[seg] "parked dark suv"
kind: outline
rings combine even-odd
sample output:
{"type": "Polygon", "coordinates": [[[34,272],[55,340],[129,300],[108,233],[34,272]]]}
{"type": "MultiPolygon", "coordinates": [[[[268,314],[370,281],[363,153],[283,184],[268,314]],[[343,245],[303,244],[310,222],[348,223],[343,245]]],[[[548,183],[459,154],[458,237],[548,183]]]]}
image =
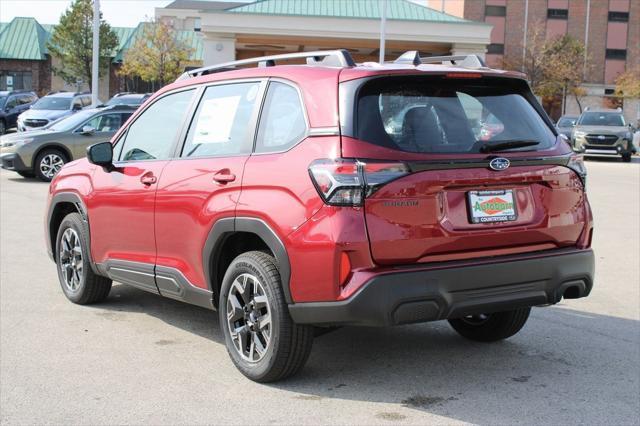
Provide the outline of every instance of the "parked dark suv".
{"type": "Polygon", "coordinates": [[[255,381],[276,381],[298,372],[310,354],[315,329],[342,325],[385,326],[446,319],[464,337],[485,342],[508,338],[523,328],[532,307],[588,296],[593,284],[592,217],[585,190],[585,167],[545,114],[521,74],[489,69],[476,56],[420,58],[415,51],[406,53],[392,63],[356,65],[346,51],[307,52],[239,61],[195,70],[153,95],[109,142],[91,146],[85,159],[66,164],[50,185],[45,238],[65,295],[79,305],[101,301],[108,296],[113,280],[174,299],[216,310],[230,357],[241,372],[255,381]],[[307,65],[275,65],[281,60],[306,59],[307,65]],[[234,69],[253,64],[259,67],[234,69]]]}
{"type": "Polygon", "coordinates": [[[5,134],[7,130],[16,127],[17,123],[17,119],[19,115],[29,109],[29,107],[39,99],[35,93],[27,91],[0,91],[0,135],[5,134]]]}

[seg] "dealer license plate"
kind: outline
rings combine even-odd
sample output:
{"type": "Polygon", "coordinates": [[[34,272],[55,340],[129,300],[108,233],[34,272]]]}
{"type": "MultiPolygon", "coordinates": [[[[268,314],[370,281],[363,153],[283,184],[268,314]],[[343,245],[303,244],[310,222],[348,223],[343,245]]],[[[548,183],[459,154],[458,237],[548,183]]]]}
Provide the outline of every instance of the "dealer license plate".
{"type": "Polygon", "coordinates": [[[517,219],[517,214],[514,199],[513,190],[494,190],[490,191],[470,191],[467,195],[470,223],[487,223],[513,221],[517,219]]]}

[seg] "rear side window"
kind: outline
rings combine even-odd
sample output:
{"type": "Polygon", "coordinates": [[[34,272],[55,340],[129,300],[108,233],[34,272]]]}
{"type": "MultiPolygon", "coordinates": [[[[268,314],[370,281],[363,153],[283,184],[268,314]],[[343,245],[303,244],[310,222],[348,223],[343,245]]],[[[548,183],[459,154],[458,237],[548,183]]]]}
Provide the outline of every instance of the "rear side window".
{"type": "Polygon", "coordinates": [[[172,157],[174,143],[178,133],[182,127],[184,119],[194,93],[194,88],[180,92],[169,94],[159,99],[146,109],[140,115],[129,127],[122,142],[117,145],[122,145],[120,157],[121,161],[162,160],[172,157]]]}
{"type": "Polygon", "coordinates": [[[283,83],[271,82],[269,87],[260,122],[256,146],[256,152],[261,153],[281,151],[285,150],[297,143],[303,138],[306,132],[306,122],[302,104],[297,90],[293,87],[283,83]]]}
{"type": "Polygon", "coordinates": [[[200,102],[188,133],[186,142],[181,157],[231,156],[251,153],[253,131],[249,124],[256,102],[260,83],[253,82],[211,86],[207,88],[200,102]]]}
{"type": "Polygon", "coordinates": [[[510,149],[511,151],[549,149],[554,143],[556,137],[529,102],[515,89],[503,84],[489,83],[474,79],[446,79],[438,77],[394,78],[375,79],[363,86],[357,99],[356,138],[390,149],[418,153],[479,153],[484,144],[517,141],[536,141],[538,145],[510,149]]]}

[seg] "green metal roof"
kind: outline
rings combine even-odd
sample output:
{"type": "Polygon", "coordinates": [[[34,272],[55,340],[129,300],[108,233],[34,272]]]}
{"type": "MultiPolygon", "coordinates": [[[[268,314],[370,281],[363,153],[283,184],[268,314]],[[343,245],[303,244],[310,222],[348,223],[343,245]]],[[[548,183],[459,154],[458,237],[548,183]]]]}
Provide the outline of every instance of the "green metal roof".
{"type": "MultiPolygon", "coordinates": [[[[225,10],[225,13],[239,13],[273,15],[304,16],[372,19],[380,19],[382,10],[380,0],[260,0],[256,2],[225,10]]],[[[387,19],[392,20],[421,21],[455,23],[472,23],[470,21],[446,14],[407,0],[387,0],[387,19]]]]}
{"type": "Polygon", "coordinates": [[[0,58],[7,59],[40,60],[46,59],[45,54],[47,53],[46,44],[49,37],[49,32],[33,18],[21,17],[16,17],[9,23],[2,25],[0,36],[0,58]]]}
{"type": "MultiPolygon", "coordinates": [[[[0,59],[32,60],[45,60],[48,53],[46,45],[52,34],[55,25],[40,24],[33,18],[16,17],[9,23],[4,22],[0,23],[0,59]]],[[[124,27],[112,27],[118,38],[118,45],[111,54],[114,62],[122,61],[126,52],[131,46],[135,40],[142,32],[144,22],[134,28],[124,27]]],[[[176,30],[176,37],[192,48],[191,61],[201,61],[203,57],[203,48],[202,39],[194,31],[176,30]]]]}

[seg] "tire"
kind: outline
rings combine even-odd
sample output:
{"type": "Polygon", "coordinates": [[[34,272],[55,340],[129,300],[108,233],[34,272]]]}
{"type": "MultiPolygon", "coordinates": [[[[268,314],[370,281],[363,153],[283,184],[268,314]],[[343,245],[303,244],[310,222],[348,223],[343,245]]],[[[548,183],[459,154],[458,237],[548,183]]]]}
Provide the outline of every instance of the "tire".
{"type": "Polygon", "coordinates": [[[453,319],[449,320],[450,325],[461,335],[468,339],[481,342],[492,342],[502,340],[511,337],[521,330],[525,324],[532,308],[528,307],[514,310],[489,314],[476,315],[458,319],[453,319]]]}
{"type": "Polygon", "coordinates": [[[281,284],[281,280],[275,259],[265,252],[251,251],[236,257],[227,270],[223,279],[219,300],[219,316],[227,350],[234,364],[243,375],[254,381],[264,383],[278,381],[294,375],[303,367],[310,354],[313,341],[314,327],[295,324],[290,317],[281,284]],[[269,317],[271,322],[262,322],[269,317]]]}
{"type": "Polygon", "coordinates": [[[87,249],[89,247],[88,230],[79,213],[70,213],[63,220],[56,235],[55,253],[58,276],[64,294],[71,302],[82,305],[100,302],[108,296],[113,282],[105,277],[95,274],[91,267],[87,249]]]}
{"type": "Polygon", "coordinates": [[[34,173],[37,178],[45,182],[50,182],[59,171],[62,166],[69,161],[65,153],[58,149],[52,148],[47,148],[40,152],[37,156],[34,163],[34,173]]]}
{"type": "Polygon", "coordinates": [[[21,177],[26,178],[31,178],[35,177],[35,174],[33,172],[29,171],[17,171],[17,172],[21,177]]]}
{"type": "Polygon", "coordinates": [[[632,156],[632,154],[630,153],[623,153],[622,156],[622,161],[625,162],[631,162],[632,156]]]}
{"type": "Polygon", "coordinates": [[[0,135],[4,135],[6,133],[7,129],[6,124],[4,120],[0,120],[0,135]]]}

